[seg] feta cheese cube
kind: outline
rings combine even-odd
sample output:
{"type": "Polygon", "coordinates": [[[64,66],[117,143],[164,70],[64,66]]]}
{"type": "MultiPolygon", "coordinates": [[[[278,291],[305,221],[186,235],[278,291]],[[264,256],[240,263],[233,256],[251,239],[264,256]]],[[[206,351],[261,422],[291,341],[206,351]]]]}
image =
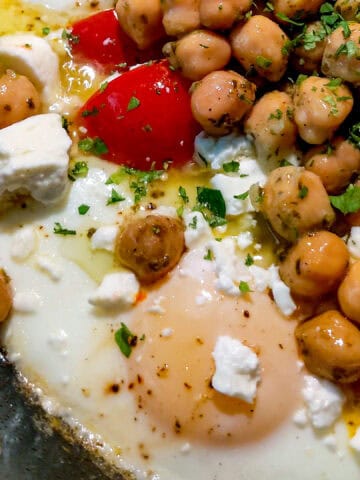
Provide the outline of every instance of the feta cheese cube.
{"type": "Polygon", "coordinates": [[[296,309],[296,305],[291,296],[290,289],[280,278],[278,271],[278,267],[273,265],[269,268],[270,276],[270,285],[269,285],[272,290],[274,298],[276,304],[283,314],[287,316],[292,314],[296,309]]]}
{"type": "Polygon", "coordinates": [[[135,304],[140,287],[136,277],[132,272],[127,271],[123,271],[105,275],[100,285],[89,299],[89,303],[95,306],[107,309],[116,308],[120,310],[126,310],[135,304]]]}
{"type": "Polygon", "coordinates": [[[228,396],[239,398],[250,404],[253,403],[256,396],[257,386],[260,381],[260,365],[259,360],[255,352],[238,340],[227,336],[219,336],[212,354],[215,361],[215,373],[212,378],[212,385],[214,389],[228,396]]]}
{"type": "Polygon", "coordinates": [[[91,247],[93,250],[100,249],[106,250],[110,252],[114,252],[115,246],[115,242],[117,234],[119,230],[117,225],[109,225],[107,226],[103,226],[98,228],[91,238],[91,247]]]}
{"type": "Polygon", "coordinates": [[[54,202],[60,199],[64,192],[68,181],[67,176],[69,156],[68,151],[71,145],[71,139],[63,128],[60,114],[43,114],[30,117],[22,121],[0,130],[0,195],[7,191],[12,192],[19,190],[26,190],[34,199],[46,204],[54,202]]]}
{"type": "Polygon", "coordinates": [[[212,236],[211,230],[207,222],[203,216],[201,212],[195,212],[189,212],[184,215],[184,221],[186,228],[184,233],[185,239],[185,243],[188,248],[193,248],[204,242],[208,241],[212,236]]]}

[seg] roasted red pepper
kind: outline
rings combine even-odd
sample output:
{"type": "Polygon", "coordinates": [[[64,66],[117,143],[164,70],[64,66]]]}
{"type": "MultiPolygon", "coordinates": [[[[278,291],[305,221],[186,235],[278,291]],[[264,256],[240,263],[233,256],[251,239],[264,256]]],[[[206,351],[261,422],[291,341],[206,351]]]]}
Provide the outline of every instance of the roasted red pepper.
{"type": "MultiPolygon", "coordinates": [[[[80,111],[77,124],[86,128],[86,137],[92,140],[96,139],[98,145],[102,145],[102,151],[108,150],[102,157],[117,163],[144,170],[163,168],[164,161],[177,167],[192,159],[194,144],[194,139],[200,128],[193,118],[190,107],[189,82],[178,73],[171,70],[166,60],[146,64],[124,73],[103,87],[87,101],[80,111]]],[[[83,128],[79,131],[84,132],[83,128]]]]}

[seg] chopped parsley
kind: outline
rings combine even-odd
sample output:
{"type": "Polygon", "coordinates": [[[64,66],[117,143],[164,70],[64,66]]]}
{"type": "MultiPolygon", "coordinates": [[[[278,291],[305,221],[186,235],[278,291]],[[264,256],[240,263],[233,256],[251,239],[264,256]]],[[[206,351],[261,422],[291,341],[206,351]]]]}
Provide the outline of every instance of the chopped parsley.
{"type": "Polygon", "coordinates": [[[198,219],[196,215],[195,215],[192,219],[190,223],[188,224],[189,228],[196,229],[197,229],[197,223],[198,219]]]}
{"type": "Polygon", "coordinates": [[[224,225],[226,222],[225,216],[226,214],[226,207],[224,199],[222,194],[220,190],[203,187],[197,187],[197,203],[194,209],[200,211],[204,217],[211,227],[214,227],[224,225]]]}
{"type": "Polygon", "coordinates": [[[344,193],[340,195],[336,196],[330,196],[330,201],[333,206],[344,214],[352,213],[357,212],[360,208],[360,187],[350,184],[344,193]]]}
{"type": "Polygon", "coordinates": [[[360,149],[360,122],[358,122],[350,127],[349,131],[349,135],[348,139],[356,148],[360,149]]]}
{"type": "Polygon", "coordinates": [[[239,163],[235,161],[231,161],[227,163],[224,163],[223,166],[223,170],[228,173],[231,172],[238,172],[239,170],[239,163]]]}
{"type": "Polygon", "coordinates": [[[189,202],[189,198],[186,191],[184,187],[180,186],[179,185],[178,194],[179,196],[185,204],[189,202]]]}
{"type": "Polygon", "coordinates": [[[299,185],[298,197],[301,199],[304,199],[308,194],[308,187],[307,187],[304,185],[299,185]]]}
{"type": "Polygon", "coordinates": [[[328,88],[332,90],[334,90],[341,85],[343,81],[342,80],[341,78],[333,78],[326,84],[324,85],[328,88]]]}
{"type": "Polygon", "coordinates": [[[277,108],[275,112],[270,114],[268,118],[269,120],[273,119],[280,120],[282,118],[282,114],[283,115],[281,110],[277,108]]]}
{"type": "Polygon", "coordinates": [[[240,281],[239,285],[239,289],[241,293],[241,294],[245,294],[251,292],[250,286],[249,286],[248,282],[242,281],[240,281]]]}
{"type": "Polygon", "coordinates": [[[86,161],[79,161],[75,163],[75,164],[68,172],[68,177],[71,181],[75,181],[77,178],[82,177],[86,177],[88,173],[89,169],[86,161]]]}
{"type": "Polygon", "coordinates": [[[107,204],[105,205],[108,205],[123,201],[125,200],[125,197],[121,196],[113,187],[111,193],[111,194],[107,201],[107,204]]]}
{"type": "Polygon", "coordinates": [[[107,81],[103,81],[105,82],[101,83],[99,90],[101,93],[105,91],[108,86],[108,82],[107,81]]]}
{"type": "Polygon", "coordinates": [[[349,57],[359,56],[359,49],[356,45],[354,41],[350,40],[340,45],[338,49],[336,50],[335,54],[335,58],[339,57],[341,55],[345,55],[349,57]]]}
{"type": "Polygon", "coordinates": [[[53,233],[55,234],[67,236],[65,235],[76,235],[76,231],[74,230],[70,230],[63,227],[59,222],[55,222],[54,228],[53,229],[53,233]]]}
{"type": "Polygon", "coordinates": [[[78,213],[81,215],[85,215],[89,210],[90,208],[91,207],[85,204],[83,204],[78,207],[78,213]]]}
{"type": "Polygon", "coordinates": [[[234,198],[240,200],[245,200],[249,195],[249,191],[247,191],[241,194],[235,195],[234,194],[234,198]]]}
{"type": "Polygon", "coordinates": [[[139,107],[140,105],[140,100],[136,97],[134,96],[130,98],[127,108],[127,111],[130,111],[135,109],[139,107]]]}
{"type": "Polygon", "coordinates": [[[276,12],[276,17],[285,22],[296,26],[300,27],[304,26],[304,22],[299,22],[291,19],[287,16],[284,14],[280,12],[278,12],[277,14],[276,12]]]}
{"type": "Polygon", "coordinates": [[[74,35],[70,32],[64,29],[62,32],[62,39],[65,40],[66,40],[73,44],[78,44],[80,40],[80,37],[76,35],[74,35]]]}
{"type": "Polygon", "coordinates": [[[43,27],[42,30],[42,34],[45,36],[49,35],[50,31],[51,31],[49,27],[43,27]]]}
{"type": "Polygon", "coordinates": [[[107,179],[106,184],[119,184],[124,181],[126,177],[129,177],[129,185],[131,189],[134,193],[134,202],[139,203],[141,199],[147,195],[147,189],[148,185],[154,181],[159,180],[163,174],[163,170],[157,170],[143,171],[130,167],[122,166],[107,179]]]}
{"type": "Polygon", "coordinates": [[[89,137],[86,137],[78,142],[78,148],[82,151],[87,153],[91,153],[95,155],[102,155],[108,153],[108,149],[106,145],[103,140],[102,140],[98,137],[93,138],[89,137]]]}
{"type": "Polygon", "coordinates": [[[84,110],[81,114],[82,117],[96,116],[99,112],[99,109],[95,106],[90,110],[84,110]]]}
{"type": "Polygon", "coordinates": [[[252,256],[248,253],[246,257],[244,262],[246,266],[250,266],[254,264],[254,260],[252,256]]]}
{"type": "Polygon", "coordinates": [[[115,340],[120,350],[125,357],[129,358],[132,352],[132,348],[137,345],[137,336],[133,334],[122,321],[120,329],[115,332],[115,340]]]}
{"type": "Polygon", "coordinates": [[[272,64],[272,60],[269,59],[263,56],[260,55],[256,57],[256,64],[261,68],[265,68],[263,69],[269,68],[272,64]]]}
{"type": "Polygon", "coordinates": [[[203,258],[204,258],[204,260],[212,261],[213,259],[213,255],[211,250],[209,249],[208,249],[206,254],[205,254],[203,258]]]}

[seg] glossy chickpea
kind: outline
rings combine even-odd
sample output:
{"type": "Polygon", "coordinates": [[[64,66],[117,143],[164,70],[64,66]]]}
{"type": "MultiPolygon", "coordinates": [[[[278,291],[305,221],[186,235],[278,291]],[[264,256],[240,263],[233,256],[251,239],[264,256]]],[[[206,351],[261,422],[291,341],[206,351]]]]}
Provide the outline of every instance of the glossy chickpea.
{"type": "Polygon", "coordinates": [[[301,40],[300,41],[300,45],[295,48],[294,52],[293,63],[296,69],[310,74],[316,71],[320,70],[321,63],[326,43],[326,30],[320,21],[316,21],[308,24],[301,40]]]}
{"type": "Polygon", "coordinates": [[[338,77],[348,82],[356,84],[360,84],[360,23],[348,23],[351,34],[345,39],[342,26],[339,27],[327,37],[326,44],[324,51],[322,62],[322,71],[325,75],[333,77],[338,77]]]}
{"type": "Polygon", "coordinates": [[[12,70],[8,70],[5,74],[0,77],[0,128],[3,128],[36,114],[40,113],[41,109],[41,105],[40,96],[33,84],[25,76],[16,74],[12,70]]]}
{"type": "Polygon", "coordinates": [[[10,279],[2,269],[0,269],[0,323],[4,321],[8,316],[12,307],[12,294],[10,286],[10,279]]]}
{"type": "Polygon", "coordinates": [[[115,257],[120,263],[134,271],[139,280],[143,284],[149,284],[155,282],[164,276],[177,265],[185,249],[184,230],[181,222],[177,218],[173,218],[160,215],[149,215],[145,217],[135,218],[127,222],[117,235],[115,249],[115,257]]]}
{"type": "Polygon", "coordinates": [[[205,131],[211,135],[220,136],[230,133],[239,123],[246,113],[251,107],[255,99],[255,93],[256,87],[244,77],[237,73],[232,71],[216,71],[209,74],[196,84],[191,97],[191,106],[194,117],[200,124],[205,131]]]}
{"type": "Polygon", "coordinates": [[[339,12],[344,18],[346,20],[350,21],[354,21],[358,19],[359,17],[360,9],[360,5],[359,0],[337,0],[335,4],[335,10],[339,12]]]}
{"type": "MultiPolygon", "coordinates": [[[[315,13],[319,10],[320,6],[326,1],[324,0],[274,0],[273,2],[274,10],[275,14],[282,14],[289,18],[300,19],[315,13]]],[[[281,18],[278,19],[281,21],[281,18]]]]}
{"type": "Polygon", "coordinates": [[[317,229],[329,227],[335,221],[335,213],[331,207],[329,199],[320,179],[317,175],[300,167],[289,166],[277,168],[271,172],[264,187],[259,207],[269,222],[274,231],[281,237],[289,241],[293,242],[297,240],[301,234],[317,229]]]}
{"type": "Polygon", "coordinates": [[[300,296],[315,298],[334,290],[345,276],[349,261],[349,252],[343,240],[333,233],[324,230],[303,235],[293,247],[289,251],[284,261],[280,264],[279,271],[282,280],[288,285],[292,292],[300,296]]]}
{"type": "Polygon", "coordinates": [[[180,70],[183,76],[194,81],[201,79],[209,73],[216,70],[220,70],[228,64],[231,56],[231,47],[224,37],[208,30],[197,30],[186,35],[176,42],[170,42],[164,46],[163,51],[164,55],[168,58],[171,65],[175,68],[180,70]]]}
{"type": "Polygon", "coordinates": [[[360,150],[356,148],[349,142],[341,137],[339,137],[332,141],[331,145],[326,145],[315,147],[309,150],[305,156],[305,168],[310,171],[318,175],[321,179],[324,186],[328,193],[333,194],[339,193],[342,189],[348,185],[353,175],[359,172],[360,168],[360,150]]]}
{"type": "Polygon", "coordinates": [[[250,10],[252,4],[252,0],[200,0],[200,23],[208,28],[218,30],[218,29],[223,30],[230,29],[236,21],[240,19],[243,14],[250,10]]]}
{"type": "Polygon", "coordinates": [[[233,55],[246,70],[255,69],[259,75],[264,77],[268,80],[274,82],[280,80],[286,70],[288,59],[288,55],[283,53],[283,49],[288,39],[287,35],[283,31],[277,24],[265,16],[259,15],[253,16],[243,24],[240,24],[233,29],[230,35],[230,40],[233,51],[233,55]]]}
{"type": "Polygon", "coordinates": [[[145,49],[150,47],[166,34],[165,33],[162,24],[162,13],[160,0],[133,0],[130,2],[126,0],[118,0],[116,4],[116,10],[120,24],[123,29],[134,41],[140,49],[145,49]]]}
{"type": "Polygon", "coordinates": [[[181,36],[194,30],[200,28],[200,19],[199,6],[200,0],[163,0],[161,3],[164,14],[163,17],[163,25],[167,34],[176,37],[181,36]]]}
{"type": "Polygon", "coordinates": [[[296,88],[294,98],[294,119],[298,127],[301,138],[311,144],[321,144],[330,139],[335,131],[344,121],[351,111],[354,103],[352,94],[348,87],[341,84],[337,86],[332,85],[330,79],[311,76],[302,81],[296,88]]]}
{"type": "Polygon", "coordinates": [[[341,284],[338,290],[338,299],[340,307],[343,313],[351,320],[355,322],[360,326],[360,261],[358,261],[351,266],[347,274],[341,284]]]}
{"type": "Polygon", "coordinates": [[[298,326],[295,331],[295,335],[307,369],[314,374],[339,383],[349,383],[354,382],[360,378],[360,331],[348,320],[335,310],[329,310],[298,326]]]}
{"type": "Polygon", "coordinates": [[[276,157],[280,159],[285,156],[294,148],[297,132],[297,128],[293,120],[293,105],[291,97],[286,93],[275,90],[262,96],[256,103],[250,112],[244,124],[245,133],[249,134],[254,138],[256,150],[258,155],[263,158],[276,157]]]}

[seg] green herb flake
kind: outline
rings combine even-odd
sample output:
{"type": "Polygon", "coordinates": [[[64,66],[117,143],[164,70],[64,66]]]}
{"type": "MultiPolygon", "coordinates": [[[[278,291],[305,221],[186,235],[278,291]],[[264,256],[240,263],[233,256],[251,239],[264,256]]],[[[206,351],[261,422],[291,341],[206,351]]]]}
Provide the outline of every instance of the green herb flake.
{"type": "Polygon", "coordinates": [[[89,169],[86,161],[79,161],[75,163],[75,164],[70,170],[69,168],[68,177],[71,181],[76,181],[77,178],[82,177],[86,177],[88,173],[89,169]]]}
{"type": "Polygon", "coordinates": [[[62,32],[62,39],[65,40],[66,40],[73,44],[78,44],[80,41],[80,37],[71,33],[64,29],[62,32]]]}
{"type": "Polygon", "coordinates": [[[334,90],[342,84],[343,80],[340,78],[333,78],[326,84],[324,85],[331,90],[334,90]]]}
{"type": "Polygon", "coordinates": [[[348,139],[356,148],[360,149],[360,122],[358,122],[350,127],[349,131],[349,135],[348,139]]]}
{"type": "Polygon", "coordinates": [[[191,222],[188,225],[188,227],[195,230],[196,228],[197,230],[197,223],[198,219],[196,215],[192,218],[191,222]]]}
{"type": "Polygon", "coordinates": [[[139,107],[140,105],[140,100],[134,96],[132,97],[131,97],[128,104],[127,109],[128,112],[133,110],[139,107]]]}
{"type": "Polygon", "coordinates": [[[233,172],[238,172],[239,170],[239,163],[235,161],[231,161],[223,164],[223,169],[226,173],[233,172]]]}
{"type": "Polygon", "coordinates": [[[304,199],[308,194],[308,187],[307,187],[303,185],[299,185],[298,197],[301,199],[304,199]]]}
{"type": "Polygon", "coordinates": [[[78,207],[78,213],[81,215],[85,215],[89,210],[90,208],[91,207],[85,204],[83,204],[78,207]]]}
{"type": "Polygon", "coordinates": [[[76,235],[76,231],[74,230],[70,230],[63,227],[59,222],[55,222],[54,229],[53,227],[53,232],[54,234],[67,236],[68,235],[76,235]]]}
{"type": "Polygon", "coordinates": [[[277,14],[276,12],[276,17],[285,22],[299,27],[303,27],[304,26],[304,22],[299,22],[291,19],[287,16],[284,14],[280,12],[278,12],[277,14]]]}
{"type": "Polygon", "coordinates": [[[158,170],[142,171],[134,168],[122,166],[107,179],[106,184],[115,184],[117,185],[121,183],[128,177],[129,179],[129,185],[131,189],[134,193],[134,202],[138,204],[140,200],[147,195],[147,188],[149,184],[155,181],[160,179],[164,172],[163,170],[158,170]]]}
{"type": "Polygon", "coordinates": [[[254,264],[254,260],[252,256],[248,253],[246,257],[244,262],[246,266],[250,266],[254,264]]]}
{"type": "Polygon", "coordinates": [[[240,281],[239,285],[239,289],[241,293],[241,294],[245,294],[251,292],[250,286],[249,286],[248,282],[242,281],[240,281]]]}
{"type": "Polygon", "coordinates": [[[212,228],[226,224],[226,207],[224,199],[222,194],[220,190],[203,187],[197,187],[197,203],[194,209],[200,211],[203,215],[206,220],[212,228]]]}
{"type": "Polygon", "coordinates": [[[270,114],[268,118],[269,120],[274,119],[279,120],[281,119],[283,114],[281,110],[277,108],[275,112],[270,114]]]}
{"type": "Polygon", "coordinates": [[[308,78],[308,76],[304,74],[300,74],[300,76],[299,74],[296,81],[296,85],[301,85],[302,82],[308,78]]]}
{"type": "Polygon", "coordinates": [[[90,153],[96,155],[102,155],[108,153],[108,149],[104,141],[97,137],[95,138],[86,137],[78,142],[78,148],[82,151],[86,153],[90,153]]]}
{"type": "Polygon", "coordinates": [[[189,203],[189,198],[186,191],[184,187],[180,186],[179,185],[178,194],[179,196],[185,204],[188,203],[189,203]]]}
{"type": "Polygon", "coordinates": [[[51,31],[49,27],[43,27],[42,30],[42,35],[46,36],[49,35],[50,31],[51,31]]]}
{"type": "Polygon", "coordinates": [[[249,191],[247,191],[241,194],[235,195],[234,194],[234,198],[238,200],[245,200],[249,195],[249,191]]]}
{"type": "Polygon", "coordinates": [[[99,114],[99,109],[95,106],[90,110],[84,110],[81,114],[82,117],[97,116],[95,115],[99,114]]]}
{"type": "Polygon", "coordinates": [[[272,60],[269,59],[263,56],[260,55],[256,57],[256,63],[259,67],[264,69],[269,68],[272,64],[272,60]]]}
{"type": "Polygon", "coordinates": [[[129,358],[132,352],[132,348],[136,346],[137,342],[137,336],[133,334],[123,322],[121,324],[121,328],[116,331],[114,336],[117,344],[120,350],[125,357],[129,358]]]}
{"type": "Polygon", "coordinates": [[[330,196],[330,201],[333,206],[344,214],[352,213],[357,212],[360,208],[360,187],[350,184],[344,193],[340,195],[336,196],[330,196]]]}
{"type": "Polygon", "coordinates": [[[108,83],[109,82],[105,81],[102,83],[101,84],[99,89],[100,93],[103,93],[106,89],[108,87],[108,83]]]}
{"type": "Polygon", "coordinates": [[[107,204],[105,205],[108,205],[120,202],[125,200],[125,197],[121,196],[113,187],[111,193],[111,194],[107,201],[107,204]]]}
{"type": "Polygon", "coordinates": [[[339,57],[341,55],[345,55],[349,57],[354,57],[359,55],[359,49],[356,45],[354,41],[350,40],[342,44],[341,44],[335,53],[335,58],[339,57]]]}
{"type": "Polygon", "coordinates": [[[206,254],[205,254],[203,258],[204,258],[204,260],[212,261],[213,259],[213,255],[211,250],[209,249],[208,249],[206,254]]]}

